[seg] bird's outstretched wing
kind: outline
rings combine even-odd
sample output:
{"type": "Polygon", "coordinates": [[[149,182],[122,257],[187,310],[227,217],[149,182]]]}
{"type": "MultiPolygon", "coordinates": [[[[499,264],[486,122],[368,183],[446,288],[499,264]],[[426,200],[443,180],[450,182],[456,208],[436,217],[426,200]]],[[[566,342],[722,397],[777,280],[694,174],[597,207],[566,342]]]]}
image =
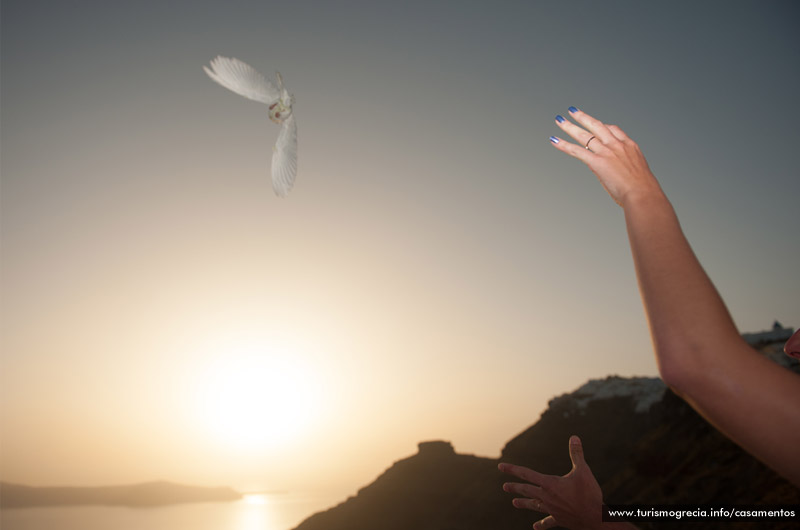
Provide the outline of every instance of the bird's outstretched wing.
{"type": "Polygon", "coordinates": [[[295,120],[292,114],[283,123],[278,138],[274,147],[271,166],[273,188],[276,194],[281,197],[286,197],[293,186],[295,180],[297,169],[297,129],[295,120]]]}
{"type": "Polygon", "coordinates": [[[260,73],[245,63],[237,59],[218,56],[210,62],[211,68],[204,66],[204,71],[216,82],[234,92],[247,98],[267,104],[271,104],[279,100],[281,95],[280,91],[260,73]]]}

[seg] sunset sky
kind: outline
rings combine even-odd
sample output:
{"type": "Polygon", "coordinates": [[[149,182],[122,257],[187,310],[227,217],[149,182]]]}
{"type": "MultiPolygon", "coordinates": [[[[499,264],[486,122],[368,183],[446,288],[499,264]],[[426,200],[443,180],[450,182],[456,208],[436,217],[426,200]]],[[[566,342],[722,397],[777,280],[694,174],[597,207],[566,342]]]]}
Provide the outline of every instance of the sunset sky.
{"type": "Polygon", "coordinates": [[[2,1],[2,149],[2,363],[0,367],[0,480],[36,485],[102,485],[159,479],[251,489],[356,492],[396,460],[414,453],[419,440],[450,439],[458,452],[497,457],[504,443],[536,421],[550,398],[601,376],[657,375],[620,211],[585,166],[552,148],[547,137],[561,133],[552,120],[573,105],[622,128],[639,143],[681,218],[685,232],[743,332],[767,329],[775,321],[800,327],[800,175],[797,153],[800,148],[800,5],[787,1],[231,2],[2,1]],[[213,84],[201,68],[218,54],[241,59],[272,78],[278,69],[294,97],[300,149],[296,186],[286,200],[272,194],[268,163],[278,131],[264,107],[213,84]]]}

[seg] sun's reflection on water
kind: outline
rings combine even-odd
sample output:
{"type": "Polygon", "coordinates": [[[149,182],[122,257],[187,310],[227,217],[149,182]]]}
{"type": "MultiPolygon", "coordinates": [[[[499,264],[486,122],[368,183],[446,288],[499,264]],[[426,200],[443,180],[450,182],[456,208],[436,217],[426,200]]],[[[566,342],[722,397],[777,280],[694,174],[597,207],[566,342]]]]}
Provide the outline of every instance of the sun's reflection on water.
{"type": "Polygon", "coordinates": [[[244,494],[242,499],[234,503],[233,518],[229,526],[231,530],[289,530],[297,526],[312,514],[326,509],[337,504],[341,501],[339,495],[313,495],[282,492],[278,493],[267,492],[263,493],[250,493],[244,494]]]}
{"type": "Polygon", "coordinates": [[[248,494],[240,501],[243,505],[242,510],[239,511],[240,516],[236,526],[236,530],[285,530],[287,529],[277,528],[274,523],[274,515],[268,502],[266,495],[260,494],[248,494]]]}
{"type": "Polygon", "coordinates": [[[267,504],[267,500],[265,494],[247,494],[243,496],[243,503],[250,505],[263,505],[267,504]]]}

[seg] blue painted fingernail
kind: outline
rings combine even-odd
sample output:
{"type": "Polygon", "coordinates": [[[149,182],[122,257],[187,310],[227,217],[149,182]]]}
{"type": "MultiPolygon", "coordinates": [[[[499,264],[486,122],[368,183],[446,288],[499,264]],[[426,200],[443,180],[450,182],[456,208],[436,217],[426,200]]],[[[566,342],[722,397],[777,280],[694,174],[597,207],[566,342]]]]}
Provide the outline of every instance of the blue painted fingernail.
{"type": "Polygon", "coordinates": [[[560,139],[554,136],[552,136],[551,135],[550,140],[553,144],[555,144],[559,143],[560,139]]]}
{"type": "Polygon", "coordinates": [[[572,106],[571,105],[568,109],[570,113],[574,113],[578,111],[578,109],[576,107],[572,106]]]}
{"type": "Polygon", "coordinates": [[[555,118],[555,120],[559,123],[563,123],[565,120],[564,116],[558,115],[555,118]]]}

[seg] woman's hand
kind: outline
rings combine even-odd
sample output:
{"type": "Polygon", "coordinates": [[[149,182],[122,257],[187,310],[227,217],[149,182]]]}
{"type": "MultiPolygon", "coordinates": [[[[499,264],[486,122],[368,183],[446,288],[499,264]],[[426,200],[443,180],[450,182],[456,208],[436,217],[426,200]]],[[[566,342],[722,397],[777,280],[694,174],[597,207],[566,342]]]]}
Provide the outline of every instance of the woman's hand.
{"type": "Polygon", "coordinates": [[[579,143],[577,144],[567,142],[557,137],[551,137],[552,144],[558,149],[586,163],[598,178],[606,190],[616,203],[624,208],[629,200],[634,197],[655,194],[664,195],[651,171],[644,156],[636,143],[632,140],[617,125],[608,125],[573,107],[569,107],[570,115],[580,126],[574,124],[560,115],[556,117],[556,124],[579,143]]]}

